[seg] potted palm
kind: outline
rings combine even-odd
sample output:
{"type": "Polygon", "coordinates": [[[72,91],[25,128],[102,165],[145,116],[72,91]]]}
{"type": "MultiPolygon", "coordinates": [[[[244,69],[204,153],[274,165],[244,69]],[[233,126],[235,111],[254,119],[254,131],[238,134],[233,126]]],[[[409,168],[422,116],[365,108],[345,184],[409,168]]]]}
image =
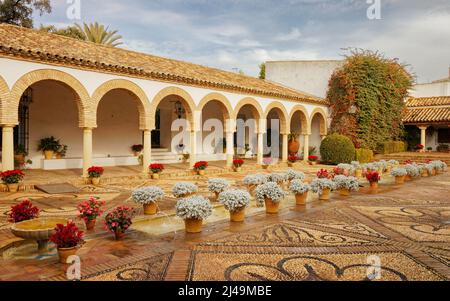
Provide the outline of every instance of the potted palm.
{"type": "Polygon", "coordinates": [[[230,187],[230,183],[226,180],[224,179],[219,178],[215,179],[212,179],[208,180],[207,186],[209,191],[215,194],[215,200],[218,200],[220,193],[221,193],[230,187]]]}
{"type": "Polygon", "coordinates": [[[230,212],[230,220],[233,222],[243,222],[245,219],[245,211],[246,207],[250,204],[250,200],[251,196],[247,191],[241,190],[228,190],[221,193],[219,198],[219,202],[224,205],[225,209],[230,212]]]}
{"type": "Polygon", "coordinates": [[[198,192],[198,187],[194,184],[186,182],[181,182],[177,183],[173,186],[172,191],[173,195],[177,198],[186,198],[193,195],[198,192]]]}
{"type": "Polygon", "coordinates": [[[79,229],[74,222],[68,221],[66,225],[58,224],[55,229],[55,233],[51,236],[49,240],[54,243],[57,247],[59,258],[60,263],[67,264],[67,259],[71,256],[76,255],[77,252],[80,246],[83,242],[84,233],[81,231],[79,229]]]}
{"type": "Polygon", "coordinates": [[[355,192],[359,190],[359,183],[357,178],[355,177],[342,175],[338,175],[333,178],[333,180],[336,185],[336,190],[339,190],[341,196],[349,196],[351,192],[355,192]]]}
{"type": "Polygon", "coordinates": [[[179,200],[176,205],[176,213],[178,217],[182,218],[185,222],[185,229],[187,233],[200,233],[202,230],[203,221],[209,217],[212,213],[213,208],[209,200],[202,196],[194,196],[189,198],[179,200]]]}
{"type": "Polygon", "coordinates": [[[52,136],[50,137],[42,138],[39,143],[38,150],[38,151],[42,151],[46,160],[51,160],[56,152],[58,151],[61,145],[60,144],[60,140],[58,140],[54,137],[52,136]]]}
{"type": "Polygon", "coordinates": [[[157,213],[158,206],[156,202],[163,200],[165,196],[164,191],[160,187],[154,186],[146,187],[134,190],[132,193],[132,198],[134,202],[138,204],[143,205],[145,215],[153,215],[157,213]]]}
{"type": "Polygon", "coordinates": [[[305,205],[307,201],[308,193],[311,188],[308,184],[303,183],[301,179],[295,179],[291,181],[289,188],[290,191],[295,194],[296,202],[297,205],[305,205]]]}
{"type": "Polygon", "coordinates": [[[149,168],[151,172],[151,177],[156,180],[160,178],[160,174],[162,173],[165,168],[163,164],[151,164],[149,167],[149,168]]]}
{"type": "Polygon", "coordinates": [[[102,167],[93,166],[88,169],[88,173],[89,179],[90,179],[92,184],[96,186],[100,184],[101,176],[102,176],[104,172],[104,168],[102,167]]]}
{"type": "Polygon", "coordinates": [[[266,206],[266,213],[271,214],[277,214],[279,210],[280,201],[285,197],[285,193],[277,183],[273,182],[267,182],[267,183],[260,185],[256,188],[256,198],[258,207],[266,206]]]}
{"type": "Polygon", "coordinates": [[[311,187],[311,191],[312,191],[319,194],[319,199],[325,201],[329,200],[330,198],[331,191],[335,190],[336,186],[334,182],[330,179],[325,177],[326,178],[317,178],[312,181],[310,185],[311,187]]]}
{"type": "Polygon", "coordinates": [[[84,201],[77,206],[79,213],[78,217],[83,220],[84,220],[86,227],[87,231],[93,230],[95,227],[96,222],[97,218],[103,214],[101,207],[105,205],[106,202],[94,197],[90,197],[88,201],[84,201]]]}
{"type": "Polygon", "coordinates": [[[264,174],[253,174],[255,175],[250,175],[246,176],[243,180],[243,184],[247,186],[249,192],[253,197],[254,195],[254,193],[257,186],[266,183],[268,180],[268,176],[264,174]]]}
{"type": "Polygon", "coordinates": [[[1,175],[2,182],[6,184],[9,192],[17,192],[19,189],[19,184],[23,179],[25,175],[21,170],[9,170],[11,171],[6,171],[1,173],[0,175],[1,175]]]}
{"type": "Polygon", "coordinates": [[[194,166],[194,170],[199,174],[197,175],[204,176],[206,174],[206,170],[208,166],[208,162],[204,161],[198,161],[194,166]]]}
{"type": "Polygon", "coordinates": [[[242,168],[242,167],[244,164],[244,160],[240,159],[237,159],[233,160],[233,165],[235,172],[241,172],[242,168]]]}
{"type": "Polygon", "coordinates": [[[378,189],[379,185],[380,184],[378,184],[381,179],[381,178],[380,174],[376,171],[370,171],[370,170],[366,172],[366,176],[365,174],[367,180],[370,184],[371,189],[374,191],[375,191],[378,189]]]}
{"type": "Polygon", "coordinates": [[[109,213],[105,216],[105,225],[107,229],[115,235],[115,240],[121,240],[125,237],[125,232],[129,229],[132,224],[132,219],[135,213],[133,209],[129,207],[125,206],[120,206],[115,208],[109,213]]]}

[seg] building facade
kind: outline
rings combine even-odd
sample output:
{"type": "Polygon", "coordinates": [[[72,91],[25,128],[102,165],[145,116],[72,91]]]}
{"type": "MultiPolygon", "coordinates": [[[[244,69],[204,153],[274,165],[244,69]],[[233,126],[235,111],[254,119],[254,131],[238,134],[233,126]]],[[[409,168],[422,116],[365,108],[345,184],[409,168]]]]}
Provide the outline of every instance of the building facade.
{"type": "Polygon", "coordinates": [[[31,168],[42,169],[64,169],[83,168],[84,176],[91,165],[112,166],[139,164],[138,158],[133,156],[130,147],[135,144],[143,144],[142,161],[145,173],[150,163],[162,160],[178,160],[181,152],[188,152],[191,166],[198,160],[226,160],[230,167],[236,151],[233,147],[226,147],[226,154],[223,145],[234,145],[238,120],[255,119],[255,127],[250,129],[257,138],[253,141],[246,140],[256,155],[258,163],[262,164],[264,153],[264,141],[273,124],[272,120],[279,120],[280,159],[286,162],[288,155],[288,135],[294,133],[300,137],[303,145],[302,151],[306,160],[311,146],[320,146],[321,139],[327,134],[329,113],[326,101],[321,98],[263,80],[188,63],[95,44],[9,25],[0,25],[0,123],[2,127],[2,170],[14,169],[14,151],[19,145],[27,149],[29,158],[33,161],[31,168]],[[45,160],[37,147],[39,139],[54,136],[68,146],[65,158],[45,160]],[[222,121],[224,141],[216,141],[205,146],[203,142],[212,130],[208,122],[213,119],[222,121]],[[183,143],[175,145],[171,143],[177,135],[183,137],[183,143]],[[186,125],[177,124],[176,120],[186,120],[186,125]]]}

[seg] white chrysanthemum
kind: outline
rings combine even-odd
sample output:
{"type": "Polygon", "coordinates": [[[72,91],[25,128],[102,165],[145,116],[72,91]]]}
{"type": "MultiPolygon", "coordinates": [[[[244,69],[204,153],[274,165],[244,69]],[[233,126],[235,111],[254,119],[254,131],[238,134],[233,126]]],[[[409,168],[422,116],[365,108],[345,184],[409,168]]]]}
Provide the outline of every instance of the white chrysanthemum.
{"type": "Polygon", "coordinates": [[[307,192],[311,189],[310,185],[307,184],[298,179],[294,179],[296,180],[291,181],[289,188],[290,191],[295,194],[303,194],[307,192]]]}
{"type": "Polygon", "coordinates": [[[277,203],[281,201],[286,195],[285,193],[277,183],[273,182],[270,182],[260,185],[256,188],[256,198],[258,206],[263,206],[264,202],[266,198],[270,199],[275,203],[277,203]]]}
{"type": "Polygon", "coordinates": [[[228,211],[233,212],[234,212],[244,207],[247,207],[250,203],[251,196],[250,195],[247,191],[241,190],[229,190],[222,192],[219,197],[219,202],[224,205],[224,206],[228,211]]]}
{"type": "Polygon", "coordinates": [[[215,193],[220,193],[224,191],[230,187],[230,183],[227,180],[218,178],[216,179],[212,179],[208,180],[208,190],[215,193]]]}
{"type": "Polygon", "coordinates": [[[142,205],[148,204],[162,200],[165,196],[165,194],[163,190],[159,187],[155,186],[150,186],[152,187],[146,187],[134,190],[132,193],[132,198],[134,202],[140,204],[144,204],[142,205]]]}
{"type": "Polygon", "coordinates": [[[183,199],[177,202],[176,207],[176,212],[177,216],[183,219],[191,219],[204,220],[212,215],[212,211],[213,207],[208,199],[202,196],[194,196],[189,198],[183,199]]]}
{"type": "Polygon", "coordinates": [[[198,187],[194,184],[185,182],[181,182],[175,184],[172,190],[173,195],[176,197],[182,197],[187,195],[197,193],[198,191],[198,187]]]}

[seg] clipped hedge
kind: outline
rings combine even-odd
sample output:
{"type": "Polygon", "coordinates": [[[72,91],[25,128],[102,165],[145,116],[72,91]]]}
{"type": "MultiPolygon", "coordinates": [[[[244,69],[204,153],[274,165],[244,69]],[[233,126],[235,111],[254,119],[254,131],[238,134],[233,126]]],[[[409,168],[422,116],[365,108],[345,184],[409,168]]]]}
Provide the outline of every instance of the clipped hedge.
{"type": "Polygon", "coordinates": [[[389,141],[384,143],[383,143],[378,147],[377,151],[382,154],[388,154],[405,152],[407,149],[407,143],[406,143],[402,141],[389,141]]]}
{"type": "Polygon", "coordinates": [[[374,161],[374,154],[372,150],[368,149],[356,149],[356,160],[361,163],[370,163],[374,161]]]}
{"type": "Polygon", "coordinates": [[[337,134],[333,134],[326,137],[322,142],[320,150],[321,156],[321,160],[326,163],[335,164],[346,163],[350,163],[355,160],[355,156],[356,152],[355,148],[351,140],[347,137],[342,135],[337,134]]]}

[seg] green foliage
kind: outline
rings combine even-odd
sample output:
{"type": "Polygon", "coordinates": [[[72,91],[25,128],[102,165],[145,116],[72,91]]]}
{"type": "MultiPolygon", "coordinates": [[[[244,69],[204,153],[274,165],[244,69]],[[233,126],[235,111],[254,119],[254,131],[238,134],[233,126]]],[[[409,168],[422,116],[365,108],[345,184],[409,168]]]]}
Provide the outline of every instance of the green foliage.
{"type": "Polygon", "coordinates": [[[69,27],[59,29],[52,25],[48,26],[44,26],[42,24],[39,30],[42,31],[56,34],[64,36],[81,40],[84,40],[84,36],[82,32],[80,31],[78,27],[74,26],[67,26],[69,27]]]}
{"type": "Polygon", "coordinates": [[[261,63],[263,64],[259,65],[260,71],[259,78],[261,79],[265,79],[266,77],[266,65],[265,63],[261,63]]]}
{"type": "Polygon", "coordinates": [[[57,152],[60,148],[61,147],[60,140],[56,140],[56,138],[52,136],[50,137],[42,138],[39,143],[38,150],[39,151],[52,151],[57,152]]]}
{"type": "Polygon", "coordinates": [[[0,2],[0,23],[6,23],[20,26],[29,28],[33,28],[33,12],[38,11],[41,16],[45,13],[50,13],[52,10],[50,0],[4,0],[0,2]]]}
{"type": "Polygon", "coordinates": [[[360,162],[361,164],[366,163],[370,163],[374,161],[374,154],[372,150],[368,149],[356,149],[356,161],[360,162]]]}
{"type": "Polygon", "coordinates": [[[376,52],[360,50],[350,50],[350,55],[346,57],[344,66],[334,72],[329,82],[329,88],[326,99],[331,103],[332,119],[331,127],[333,131],[351,138],[357,147],[366,148],[374,150],[385,141],[397,140],[403,137],[404,133],[402,122],[402,115],[404,108],[404,100],[413,84],[413,78],[406,70],[405,66],[394,59],[388,59],[376,52]]]}
{"type": "Polygon", "coordinates": [[[355,148],[351,140],[347,137],[342,135],[337,134],[333,134],[326,137],[322,142],[320,150],[321,156],[322,161],[328,163],[335,164],[346,163],[350,163],[355,160],[355,156],[356,152],[355,148]]]}
{"type": "Polygon", "coordinates": [[[76,24],[75,25],[82,34],[85,41],[89,41],[95,43],[115,47],[124,44],[120,41],[123,37],[119,35],[117,30],[109,30],[109,28],[96,22],[88,24],[84,23],[83,26],[76,24]]]}
{"type": "Polygon", "coordinates": [[[405,152],[407,149],[407,143],[402,141],[389,141],[383,143],[378,147],[377,151],[382,154],[388,154],[405,152]]]}

